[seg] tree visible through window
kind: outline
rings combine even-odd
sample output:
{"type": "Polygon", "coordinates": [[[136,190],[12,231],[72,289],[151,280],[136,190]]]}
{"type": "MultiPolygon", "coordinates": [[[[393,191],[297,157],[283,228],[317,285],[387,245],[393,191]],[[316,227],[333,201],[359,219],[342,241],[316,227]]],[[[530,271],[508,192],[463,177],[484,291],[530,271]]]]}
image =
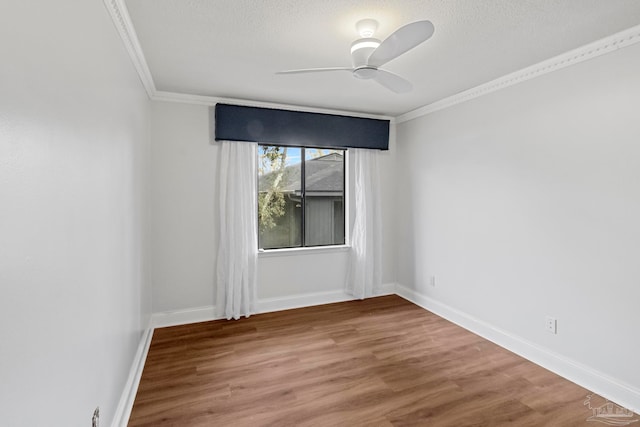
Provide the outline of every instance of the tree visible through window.
{"type": "Polygon", "coordinates": [[[258,205],[259,247],[266,249],[335,245],[341,245],[345,243],[344,185],[345,181],[345,150],[325,149],[302,147],[287,147],[271,145],[259,145],[258,156],[258,205]]]}

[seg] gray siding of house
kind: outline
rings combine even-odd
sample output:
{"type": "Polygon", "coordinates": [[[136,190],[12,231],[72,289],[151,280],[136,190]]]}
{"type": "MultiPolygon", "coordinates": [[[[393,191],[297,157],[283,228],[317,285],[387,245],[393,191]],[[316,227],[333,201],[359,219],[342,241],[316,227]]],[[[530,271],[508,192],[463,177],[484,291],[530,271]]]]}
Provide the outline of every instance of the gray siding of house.
{"type": "Polygon", "coordinates": [[[333,197],[308,197],[306,203],[307,207],[306,212],[305,230],[306,246],[313,246],[339,244],[344,244],[344,215],[342,211],[342,202],[341,198],[333,197]]]}

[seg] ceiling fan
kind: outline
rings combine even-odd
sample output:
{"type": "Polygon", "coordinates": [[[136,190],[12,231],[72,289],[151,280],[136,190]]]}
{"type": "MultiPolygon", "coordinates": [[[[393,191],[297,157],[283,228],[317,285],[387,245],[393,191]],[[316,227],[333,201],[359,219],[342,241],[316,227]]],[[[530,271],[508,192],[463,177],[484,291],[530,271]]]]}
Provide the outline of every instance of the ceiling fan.
{"type": "Polygon", "coordinates": [[[372,37],[379,23],[372,19],[363,19],[356,24],[356,28],[362,38],[354,41],[351,45],[352,67],[337,67],[302,69],[280,71],[275,74],[296,74],[322,72],[351,72],[354,77],[367,80],[371,79],[388,89],[397,93],[403,93],[411,90],[412,84],[405,79],[393,73],[378,68],[422,43],[430,38],[434,32],[434,26],[430,21],[426,20],[414,22],[401,27],[383,41],[372,37]]]}

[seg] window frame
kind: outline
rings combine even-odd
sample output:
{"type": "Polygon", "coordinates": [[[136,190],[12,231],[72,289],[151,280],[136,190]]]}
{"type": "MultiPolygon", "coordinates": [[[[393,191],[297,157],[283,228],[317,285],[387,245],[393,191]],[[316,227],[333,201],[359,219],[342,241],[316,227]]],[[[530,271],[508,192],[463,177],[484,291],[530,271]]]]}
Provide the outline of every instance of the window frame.
{"type": "Polygon", "coordinates": [[[258,147],[257,153],[256,176],[256,206],[259,206],[260,184],[260,174],[258,169],[260,164],[260,149],[262,146],[288,148],[295,148],[300,149],[301,167],[300,173],[301,197],[301,225],[300,223],[301,243],[299,246],[288,246],[273,248],[260,248],[260,226],[258,214],[256,217],[256,227],[258,235],[258,252],[264,254],[293,253],[291,252],[308,253],[314,253],[326,251],[341,250],[345,250],[350,247],[348,242],[350,224],[348,167],[349,163],[349,149],[346,147],[318,147],[307,145],[288,145],[269,143],[257,143],[258,147]],[[306,149],[331,150],[342,151],[342,180],[343,228],[344,234],[343,239],[343,243],[335,244],[313,245],[307,246],[306,227],[306,177],[306,155],[306,149]]]}

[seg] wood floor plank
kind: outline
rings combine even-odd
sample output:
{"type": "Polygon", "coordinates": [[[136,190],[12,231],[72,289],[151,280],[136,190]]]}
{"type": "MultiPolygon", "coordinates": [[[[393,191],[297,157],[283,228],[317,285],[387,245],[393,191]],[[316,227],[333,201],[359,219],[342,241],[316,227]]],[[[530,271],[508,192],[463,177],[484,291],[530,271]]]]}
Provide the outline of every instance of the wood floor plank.
{"type": "Polygon", "coordinates": [[[157,329],[154,334],[129,423],[130,427],[163,426],[382,426],[568,426],[593,425],[585,420],[592,414],[583,404],[588,391],[395,295],[376,298],[259,315],[237,321],[219,321],[157,329]]]}

